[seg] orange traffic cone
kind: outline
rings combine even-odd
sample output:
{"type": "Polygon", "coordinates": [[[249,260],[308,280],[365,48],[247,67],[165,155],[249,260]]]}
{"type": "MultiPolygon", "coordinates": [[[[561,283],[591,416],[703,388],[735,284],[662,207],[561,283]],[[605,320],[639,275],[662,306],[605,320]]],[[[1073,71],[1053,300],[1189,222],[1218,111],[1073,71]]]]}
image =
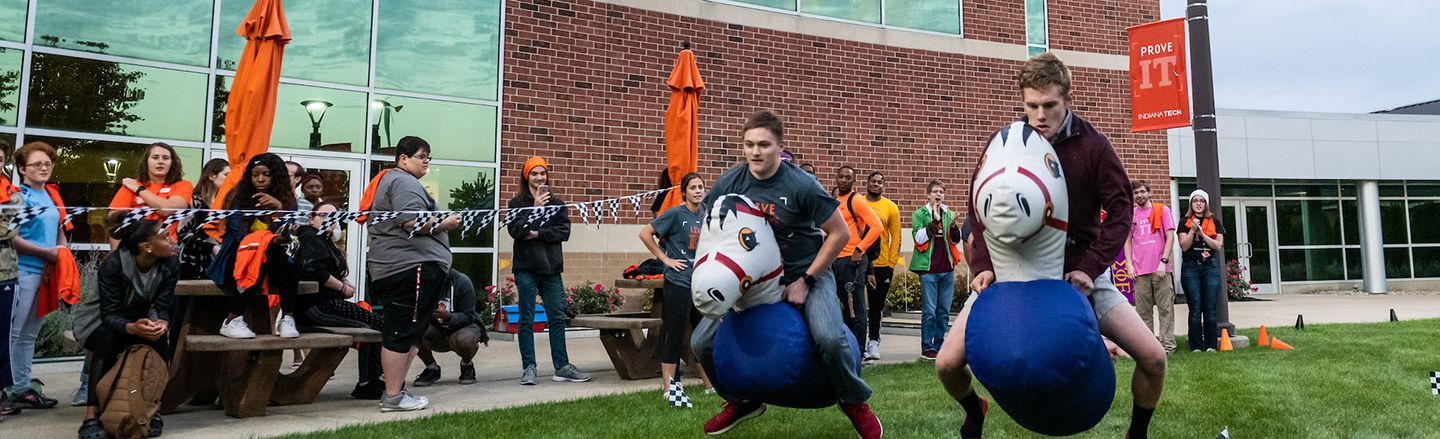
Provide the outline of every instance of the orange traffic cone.
{"type": "Polygon", "coordinates": [[[1234,350],[1228,334],[1228,330],[1222,328],[1219,340],[1219,351],[1229,351],[1234,350]]]}
{"type": "Polygon", "coordinates": [[[1293,350],[1294,348],[1289,344],[1284,342],[1277,338],[1271,338],[1271,348],[1278,350],[1293,350]]]}
{"type": "Polygon", "coordinates": [[[1258,340],[1257,344],[1260,346],[1270,346],[1271,343],[1265,326],[1261,324],[1259,331],[1258,340]]]}

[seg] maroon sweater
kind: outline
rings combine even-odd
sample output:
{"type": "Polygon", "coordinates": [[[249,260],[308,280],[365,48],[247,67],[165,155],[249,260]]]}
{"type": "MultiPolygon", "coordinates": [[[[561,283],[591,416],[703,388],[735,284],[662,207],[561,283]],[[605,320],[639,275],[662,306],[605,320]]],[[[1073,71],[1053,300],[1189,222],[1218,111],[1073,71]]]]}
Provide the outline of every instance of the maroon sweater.
{"type": "MultiPolygon", "coordinates": [[[[1072,117],[1052,143],[1065,174],[1069,206],[1068,241],[1066,245],[1064,267],[1065,272],[1078,270],[1095,279],[1108,268],[1122,251],[1130,229],[1133,212],[1131,183],[1122,164],[1108,139],[1087,122],[1072,112],[1072,117]],[[1107,212],[1107,218],[1102,224],[1099,216],[1102,209],[1107,212]]],[[[983,238],[984,224],[977,220],[974,225],[977,236],[969,263],[973,274],[993,269],[986,242],[983,238]]],[[[972,202],[968,212],[972,218],[978,218],[972,202]]]]}

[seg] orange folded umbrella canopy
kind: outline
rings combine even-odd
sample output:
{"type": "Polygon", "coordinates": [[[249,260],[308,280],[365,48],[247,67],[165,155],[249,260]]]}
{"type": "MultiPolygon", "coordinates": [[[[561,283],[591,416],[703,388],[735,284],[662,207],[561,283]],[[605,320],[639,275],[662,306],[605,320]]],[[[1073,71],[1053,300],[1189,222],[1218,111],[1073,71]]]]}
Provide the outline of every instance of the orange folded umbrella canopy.
{"type": "Polygon", "coordinates": [[[227,156],[232,170],[219,189],[216,198],[212,203],[213,208],[221,208],[226,195],[240,180],[247,163],[251,158],[268,150],[273,122],[284,47],[292,38],[284,14],[281,0],[257,0],[235,32],[247,41],[230,88],[225,119],[227,156]]]}
{"type": "MultiPolygon", "coordinates": [[[[696,65],[693,51],[686,49],[681,51],[667,82],[671,91],[671,98],[665,117],[665,129],[667,165],[668,177],[672,186],[679,184],[684,175],[698,170],[698,121],[699,95],[705,88],[703,80],[696,65]]],[[[659,213],[683,203],[683,187],[682,190],[672,190],[667,193],[659,213]]]]}

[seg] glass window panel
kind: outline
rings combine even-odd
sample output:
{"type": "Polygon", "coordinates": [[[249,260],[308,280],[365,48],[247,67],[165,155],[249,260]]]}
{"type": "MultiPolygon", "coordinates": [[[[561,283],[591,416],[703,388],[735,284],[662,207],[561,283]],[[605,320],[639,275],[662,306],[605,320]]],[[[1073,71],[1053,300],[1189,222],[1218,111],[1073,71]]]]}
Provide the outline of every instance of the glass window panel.
{"type": "Polygon", "coordinates": [[[960,33],[960,9],[959,2],[954,0],[885,0],[885,25],[903,27],[955,34],[960,33]]]}
{"type": "MultiPolygon", "coordinates": [[[[115,142],[49,137],[27,137],[27,141],[43,141],[56,148],[59,158],[51,182],[58,183],[64,203],[69,206],[107,206],[119,188],[119,181],[132,176],[148,144],[115,142]]],[[[86,243],[106,243],[104,211],[88,212],[75,219],[71,237],[71,242],[86,243]]],[[[199,148],[175,147],[177,155],[183,165],[185,179],[192,180],[198,177],[200,169],[203,165],[203,150],[199,148]]]]}
{"type": "Polygon", "coordinates": [[[1380,200],[1382,235],[1382,240],[1385,245],[1398,244],[1404,245],[1408,244],[1406,218],[1406,202],[1401,200],[1380,200]]]}
{"type": "Polygon", "coordinates": [[[454,253],[452,260],[452,268],[467,275],[476,289],[476,297],[479,302],[477,309],[483,309],[486,295],[485,287],[494,284],[492,276],[492,267],[494,267],[495,255],[491,253],[454,253]]]}
{"type": "Polygon", "coordinates": [[[1392,183],[1390,184],[1379,184],[1379,192],[1381,197],[1404,197],[1404,185],[1397,183],[1392,183]]]}
{"type": "Polygon", "coordinates": [[[1346,197],[1357,197],[1357,185],[1353,183],[1341,183],[1341,196],[1346,197]]]}
{"type": "Polygon", "coordinates": [[[1425,200],[1421,201],[1410,201],[1408,213],[1410,217],[1410,238],[1412,243],[1440,243],[1440,222],[1436,222],[1440,217],[1440,201],[1434,200],[1425,200]]]}
{"type": "Polygon", "coordinates": [[[1273,197],[1272,186],[1268,184],[1222,184],[1221,191],[1222,196],[1247,197],[1273,197]]]}
{"type": "Polygon", "coordinates": [[[1049,51],[1045,46],[1040,46],[1032,45],[1027,47],[1027,56],[1031,58],[1036,57],[1049,51]]]}
{"type": "Polygon", "coordinates": [[[74,0],[46,0],[40,2],[35,24],[35,44],[77,50],[199,66],[209,66],[213,0],[138,0],[116,1],[74,0]]]}
{"type": "MultiPolygon", "coordinates": [[[[310,114],[301,102],[315,99],[333,104],[324,111],[320,126],[319,150],[345,152],[363,152],[366,131],[364,123],[366,107],[365,93],[325,88],[282,83],[277,92],[277,102],[270,143],[274,147],[282,148],[309,149],[313,128],[310,114]]],[[[219,144],[225,141],[224,111],[227,105],[228,90],[233,78],[223,76],[216,88],[215,104],[217,108],[214,123],[213,140],[219,144]]]]}
{"type": "Polygon", "coordinates": [[[380,5],[376,50],[375,87],[490,100],[496,100],[498,95],[500,19],[502,1],[483,2],[479,5],[463,0],[387,0],[380,5]]]}
{"type": "Polygon", "coordinates": [[[1414,258],[1414,277],[1419,278],[1435,278],[1440,277],[1440,248],[1434,247],[1413,247],[1412,250],[1414,258]]]}
{"type": "Polygon", "coordinates": [[[1384,252],[1386,277],[1391,279],[1398,278],[1408,278],[1412,277],[1410,255],[1408,247],[1400,247],[1396,248],[1385,248],[1384,252]]]}
{"type": "Polygon", "coordinates": [[[25,35],[25,27],[27,22],[28,0],[0,0],[0,39],[23,43],[25,35]]]}
{"type": "MultiPolygon", "coordinates": [[[[420,182],[436,201],[439,208],[444,210],[493,209],[497,208],[495,193],[495,169],[489,168],[432,164],[427,175],[420,182]]],[[[470,233],[462,240],[459,230],[450,232],[449,242],[452,247],[494,247],[494,221],[476,233],[470,233]]],[[[395,167],[394,161],[372,161],[371,178],[382,169],[395,167]]]]}
{"type": "Polygon", "coordinates": [[[1363,259],[1359,249],[1351,248],[1345,249],[1346,265],[1346,275],[1348,280],[1363,280],[1363,259]]]}
{"type": "Polygon", "coordinates": [[[1339,195],[1338,186],[1334,184],[1280,184],[1274,186],[1275,190],[1275,196],[1280,197],[1336,197],[1339,195]]]}
{"type": "Polygon", "coordinates": [[[20,77],[23,60],[23,51],[14,49],[0,48],[0,125],[9,126],[16,126],[18,120],[19,86],[20,77]]]}
{"type": "Polygon", "coordinates": [[[38,53],[32,57],[31,86],[29,92],[27,126],[89,132],[199,141],[203,139],[206,74],[195,73],[38,53]]]}
{"type": "Polygon", "coordinates": [[[1341,245],[1341,231],[1339,214],[1340,204],[1338,200],[1275,200],[1279,245],[1341,245]]]}
{"type": "Polygon", "coordinates": [[[495,162],[496,107],[491,106],[456,103],[396,96],[378,96],[372,103],[372,122],[370,129],[376,155],[393,156],[395,142],[407,135],[419,136],[427,141],[433,149],[432,154],[433,158],[474,161],[495,162]]]}
{"type": "Polygon", "coordinates": [[[1408,195],[1412,197],[1440,197],[1440,185],[1430,184],[1409,184],[1407,188],[1408,195]]]}
{"type": "Polygon", "coordinates": [[[1280,249],[1281,274],[1283,281],[1315,281],[1338,280],[1344,279],[1345,268],[1342,259],[1342,249],[1337,248],[1333,249],[1280,249]]]}
{"type": "Polygon", "coordinates": [[[1025,0],[1027,44],[1043,46],[1048,46],[1047,17],[1046,0],[1025,0]]]}
{"type": "MultiPolygon", "coordinates": [[[[282,75],[288,77],[343,83],[363,86],[368,82],[372,9],[372,0],[309,0],[285,4],[285,13],[292,35],[292,41],[285,46],[282,75]]],[[[254,4],[254,0],[223,0],[221,6],[217,67],[235,71],[246,41],[234,32],[254,4]]]]}
{"type": "Polygon", "coordinates": [[[799,12],[866,22],[880,23],[880,0],[799,0],[799,12]]]}
{"type": "Polygon", "coordinates": [[[1344,241],[1346,245],[1359,245],[1361,241],[1358,232],[1361,221],[1360,213],[1356,201],[1352,200],[1341,200],[1341,206],[1343,213],[1343,223],[1344,241]]]}
{"type": "Polygon", "coordinates": [[[734,0],[741,3],[746,3],[764,6],[781,9],[792,10],[796,10],[797,6],[797,0],[734,0]]]}

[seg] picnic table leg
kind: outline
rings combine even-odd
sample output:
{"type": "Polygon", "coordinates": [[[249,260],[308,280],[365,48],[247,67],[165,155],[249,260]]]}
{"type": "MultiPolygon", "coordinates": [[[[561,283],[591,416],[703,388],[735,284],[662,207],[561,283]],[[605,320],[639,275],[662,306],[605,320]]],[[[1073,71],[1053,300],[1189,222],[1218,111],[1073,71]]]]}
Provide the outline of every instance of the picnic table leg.
{"type": "Polygon", "coordinates": [[[652,378],[660,376],[659,362],[652,357],[653,351],[646,351],[641,348],[648,344],[653,344],[648,339],[656,337],[646,337],[643,331],[639,329],[609,329],[601,331],[601,341],[616,368],[618,375],[625,380],[635,380],[652,378]]]}
{"type": "Polygon", "coordinates": [[[238,418],[264,416],[273,390],[278,377],[283,351],[277,350],[265,351],[242,351],[224,352],[219,355],[220,361],[216,376],[218,389],[227,415],[238,418]]]}
{"type": "Polygon", "coordinates": [[[334,375],[336,369],[347,355],[348,347],[313,349],[298,369],[291,373],[282,375],[276,380],[271,395],[271,401],[276,405],[307,404],[313,403],[329,379],[334,375]]]}
{"type": "Polygon", "coordinates": [[[214,401],[214,372],[218,364],[218,354],[187,351],[187,340],[190,335],[216,335],[225,315],[216,297],[194,298],[184,315],[179,334],[170,365],[170,380],[163,395],[160,409],[161,413],[171,413],[182,404],[194,400],[200,402],[214,401]]]}

